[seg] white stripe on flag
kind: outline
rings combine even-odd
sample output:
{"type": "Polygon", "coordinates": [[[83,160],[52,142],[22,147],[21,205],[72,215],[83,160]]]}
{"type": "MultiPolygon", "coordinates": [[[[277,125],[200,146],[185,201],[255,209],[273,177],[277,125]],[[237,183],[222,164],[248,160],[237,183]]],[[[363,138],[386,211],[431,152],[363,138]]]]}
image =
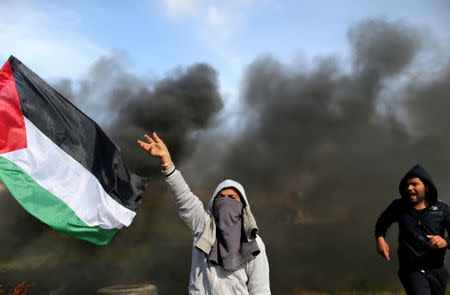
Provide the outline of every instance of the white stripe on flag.
{"type": "Polygon", "coordinates": [[[44,135],[39,129],[24,116],[27,134],[27,148],[3,154],[2,156],[13,162],[24,170],[40,185],[69,206],[81,220],[89,226],[98,226],[105,229],[111,229],[115,228],[120,229],[123,225],[127,226],[130,225],[136,213],[120,204],[106,193],[96,177],[44,135]]]}

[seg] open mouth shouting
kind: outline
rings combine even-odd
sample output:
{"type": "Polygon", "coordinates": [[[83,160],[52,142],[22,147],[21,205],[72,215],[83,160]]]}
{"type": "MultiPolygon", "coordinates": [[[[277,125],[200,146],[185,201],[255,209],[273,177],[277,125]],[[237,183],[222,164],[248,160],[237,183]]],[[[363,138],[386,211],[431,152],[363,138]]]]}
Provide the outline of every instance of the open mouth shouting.
{"type": "Polygon", "coordinates": [[[413,191],[409,192],[408,191],[408,196],[410,200],[416,200],[417,198],[417,193],[413,191]]]}

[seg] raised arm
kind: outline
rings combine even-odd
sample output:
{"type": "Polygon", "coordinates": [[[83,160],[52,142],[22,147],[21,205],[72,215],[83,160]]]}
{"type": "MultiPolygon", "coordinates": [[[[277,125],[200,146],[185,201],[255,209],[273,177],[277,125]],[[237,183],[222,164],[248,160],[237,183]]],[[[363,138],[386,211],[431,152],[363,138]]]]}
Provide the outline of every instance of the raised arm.
{"type": "Polygon", "coordinates": [[[139,145],[148,152],[152,156],[160,159],[162,170],[171,193],[175,201],[179,215],[183,221],[191,230],[193,235],[196,235],[202,231],[205,222],[206,214],[202,203],[197,196],[194,195],[184,180],[180,172],[176,170],[167,147],[163,141],[153,132],[153,138],[145,134],[146,142],[138,140],[139,145]]]}

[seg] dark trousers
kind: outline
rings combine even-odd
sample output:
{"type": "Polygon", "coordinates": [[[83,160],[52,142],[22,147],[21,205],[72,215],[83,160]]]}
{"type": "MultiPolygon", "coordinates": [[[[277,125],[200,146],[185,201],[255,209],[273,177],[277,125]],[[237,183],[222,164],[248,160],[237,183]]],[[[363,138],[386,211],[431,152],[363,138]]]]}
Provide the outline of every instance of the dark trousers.
{"type": "Polygon", "coordinates": [[[427,270],[409,271],[399,270],[398,273],[401,283],[402,283],[407,295],[445,295],[446,290],[446,286],[449,281],[449,274],[445,266],[434,269],[427,270]]]}

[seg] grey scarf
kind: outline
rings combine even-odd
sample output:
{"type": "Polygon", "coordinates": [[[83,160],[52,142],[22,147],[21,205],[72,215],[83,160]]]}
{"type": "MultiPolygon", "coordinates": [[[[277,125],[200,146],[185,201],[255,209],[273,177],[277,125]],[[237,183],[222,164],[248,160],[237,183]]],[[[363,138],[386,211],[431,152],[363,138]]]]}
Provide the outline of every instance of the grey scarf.
{"type": "Polygon", "coordinates": [[[258,255],[260,251],[255,240],[248,242],[242,234],[242,213],[243,205],[239,202],[233,199],[226,197],[214,199],[213,208],[213,213],[216,224],[216,240],[209,256],[209,261],[222,266],[225,270],[235,270],[243,264],[258,255]]]}

